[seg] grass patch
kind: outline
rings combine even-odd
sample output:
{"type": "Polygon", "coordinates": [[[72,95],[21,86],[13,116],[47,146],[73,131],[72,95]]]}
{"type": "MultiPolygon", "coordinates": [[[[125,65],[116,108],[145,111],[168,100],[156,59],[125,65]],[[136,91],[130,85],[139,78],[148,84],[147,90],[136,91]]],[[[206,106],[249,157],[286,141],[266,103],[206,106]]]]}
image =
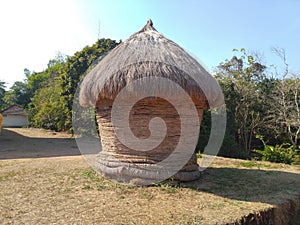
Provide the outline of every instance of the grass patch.
{"type": "Polygon", "coordinates": [[[144,192],[141,194],[141,198],[147,199],[149,201],[153,199],[154,199],[154,195],[152,193],[144,192]]]}
{"type": "Polygon", "coordinates": [[[118,183],[107,179],[103,177],[94,169],[90,167],[82,172],[82,174],[83,178],[87,180],[88,184],[91,188],[83,188],[86,190],[94,189],[99,191],[110,190],[116,191],[116,193],[118,193],[121,195],[126,194],[130,192],[130,190],[134,188],[134,186],[132,186],[125,184],[118,183]]]}
{"type": "Polygon", "coordinates": [[[83,177],[92,181],[99,181],[100,179],[98,176],[97,172],[92,168],[91,168],[84,170],[82,173],[82,175],[83,177]]]}
{"type": "Polygon", "coordinates": [[[179,225],[196,225],[200,224],[205,225],[205,223],[201,223],[203,220],[203,216],[199,214],[200,215],[197,215],[191,218],[190,215],[185,215],[181,216],[180,220],[178,222],[179,225]]]}
{"type": "Polygon", "coordinates": [[[241,162],[237,165],[240,167],[250,168],[257,167],[258,163],[257,165],[257,162],[253,161],[244,161],[246,162],[241,162]]]}
{"type": "Polygon", "coordinates": [[[19,172],[14,171],[10,171],[5,174],[1,176],[0,177],[0,182],[5,181],[9,179],[11,179],[16,176],[19,175],[19,172]]]}
{"type": "Polygon", "coordinates": [[[81,188],[84,190],[93,190],[94,188],[92,186],[88,185],[85,185],[81,188]]]}
{"type": "Polygon", "coordinates": [[[86,190],[97,189],[95,190],[102,191],[106,189],[112,189],[114,185],[113,186],[112,182],[101,177],[100,177],[99,173],[92,168],[89,168],[85,170],[82,172],[83,179],[84,178],[90,183],[85,185],[84,185],[83,189],[86,190]]]}
{"type": "Polygon", "coordinates": [[[160,190],[166,193],[171,194],[178,193],[180,190],[180,186],[168,184],[159,184],[158,186],[160,190]]]}
{"type": "Polygon", "coordinates": [[[239,167],[250,168],[267,169],[277,169],[288,168],[289,166],[289,165],[278,163],[270,163],[259,161],[252,160],[250,161],[243,161],[236,164],[238,168],[239,167]]]}

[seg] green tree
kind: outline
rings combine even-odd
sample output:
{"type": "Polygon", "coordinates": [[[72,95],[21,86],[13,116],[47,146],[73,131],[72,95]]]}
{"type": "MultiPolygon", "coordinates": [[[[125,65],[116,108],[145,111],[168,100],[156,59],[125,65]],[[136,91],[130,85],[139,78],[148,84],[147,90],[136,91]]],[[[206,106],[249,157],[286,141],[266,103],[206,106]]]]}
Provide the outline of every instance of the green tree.
{"type": "Polygon", "coordinates": [[[0,82],[0,110],[3,110],[5,106],[5,102],[4,98],[5,94],[6,90],[5,92],[6,85],[5,87],[5,82],[1,81],[0,82]]]}
{"type": "Polygon", "coordinates": [[[6,94],[5,99],[6,103],[10,105],[15,104],[21,105],[22,107],[26,108],[30,100],[31,95],[26,82],[16,81],[10,89],[6,94]]]}
{"type": "Polygon", "coordinates": [[[83,77],[88,69],[97,63],[100,57],[104,56],[111,50],[116,47],[119,43],[113,40],[109,39],[99,39],[94,45],[90,46],[86,46],[82,51],[76,52],[74,56],[68,58],[66,61],[63,73],[62,72],[61,79],[62,94],[65,104],[65,112],[67,116],[65,123],[65,128],[71,129],[72,125],[72,108],[74,95],[76,91],[78,85],[80,81],[83,77]]]}
{"type": "Polygon", "coordinates": [[[28,88],[31,94],[31,103],[27,106],[30,113],[30,124],[35,127],[40,127],[53,130],[60,131],[65,130],[64,124],[66,119],[64,112],[64,102],[60,95],[61,91],[60,79],[59,78],[65,63],[63,58],[59,54],[56,58],[49,61],[48,66],[46,70],[39,73],[32,73],[28,78],[28,88]]]}
{"type": "Polygon", "coordinates": [[[29,107],[31,116],[30,121],[32,126],[36,127],[54,130],[58,131],[62,131],[66,129],[64,125],[64,121],[66,120],[66,115],[64,112],[64,105],[63,100],[60,95],[60,84],[58,79],[51,78],[46,86],[38,90],[35,94],[29,107]]]}
{"type": "MultiPolygon", "coordinates": [[[[216,74],[216,78],[219,82],[223,90],[227,109],[227,127],[226,136],[233,140],[241,150],[243,148],[245,156],[250,156],[253,138],[259,128],[264,122],[264,109],[263,105],[264,98],[264,94],[262,90],[262,83],[267,80],[265,73],[266,66],[259,63],[255,56],[247,53],[244,48],[239,51],[239,56],[233,56],[231,60],[227,60],[218,66],[218,70],[216,74]]],[[[230,149],[232,146],[228,146],[230,149]]]]}
{"type": "Polygon", "coordinates": [[[65,63],[65,56],[60,53],[58,53],[54,59],[49,60],[47,67],[47,69],[43,71],[38,73],[34,72],[30,72],[28,69],[24,69],[24,72],[27,78],[27,87],[30,93],[31,97],[34,95],[36,90],[43,88],[43,87],[48,85],[50,79],[57,77],[62,73],[63,67],[65,63]]]}
{"type": "Polygon", "coordinates": [[[96,63],[100,56],[104,56],[108,51],[115,47],[118,43],[109,39],[100,39],[92,47],[88,46],[71,57],[66,57],[61,54],[58,54],[55,59],[49,61],[47,69],[38,73],[27,72],[27,88],[30,95],[31,102],[28,106],[30,114],[30,122],[32,126],[55,130],[59,131],[64,130],[70,130],[72,126],[71,119],[72,102],[77,86],[89,67],[94,63],[96,63]]]}
{"type": "Polygon", "coordinates": [[[26,77],[27,78],[31,75],[31,71],[29,69],[25,68],[24,70],[24,74],[26,77]]]}

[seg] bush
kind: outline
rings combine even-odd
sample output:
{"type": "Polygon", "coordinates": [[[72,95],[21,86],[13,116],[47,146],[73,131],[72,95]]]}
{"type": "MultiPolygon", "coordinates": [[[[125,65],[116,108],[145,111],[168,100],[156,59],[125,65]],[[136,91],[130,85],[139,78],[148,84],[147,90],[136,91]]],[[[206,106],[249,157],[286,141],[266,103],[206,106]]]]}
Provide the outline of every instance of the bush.
{"type": "Polygon", "coordinates": [[[262,150],[252,150],[255,152],[261,155],[262,156],[262,160],[267,161],[279,163],[291,164],[295,161],[296,157],[296,152],[291,145],[286,143],[279,145],[278,144],[274,146],[268,145],[263,141],[263,137],[258,135],[256,137],[263,142],[264,146],[264,149],[262,150]]]}
{"type": "MultiPolygon", "coordinates": [[[[218,156],[234,158],[247,159],[250,157],[249,153],[236,143],[234,129],[236,128],[233,128],[232,123],[228,122],[226,126],[227,126],[225,134],[222,145],[221,146],[218,153],[218,156]]],[[[198,142],[198,143],[196,147],[196,152],[204,153],[203,152],[208,143],[211,130],[211,113],[209,110],[205,110],[203,115],[198,142]]]]}

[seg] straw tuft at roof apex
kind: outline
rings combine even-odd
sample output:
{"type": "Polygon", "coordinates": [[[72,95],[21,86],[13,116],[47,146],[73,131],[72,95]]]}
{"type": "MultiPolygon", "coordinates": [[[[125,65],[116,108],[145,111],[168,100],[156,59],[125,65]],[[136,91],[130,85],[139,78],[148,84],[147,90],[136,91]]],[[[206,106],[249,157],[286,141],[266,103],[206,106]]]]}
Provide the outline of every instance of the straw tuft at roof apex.
{"type": "Polygon", "coordinates": [[[153,27],[153,23],[151,19],[148,19],[146,25],[137,33],[139,33],[151,30],[158,31],[153,27]]]}
{"type": "Polygon", "coordinates": [[[151,19],[148,19],[147,22],[146,26],[147,25],[148,25],[152,27],[153,27],[153,23],[151,19]]]}

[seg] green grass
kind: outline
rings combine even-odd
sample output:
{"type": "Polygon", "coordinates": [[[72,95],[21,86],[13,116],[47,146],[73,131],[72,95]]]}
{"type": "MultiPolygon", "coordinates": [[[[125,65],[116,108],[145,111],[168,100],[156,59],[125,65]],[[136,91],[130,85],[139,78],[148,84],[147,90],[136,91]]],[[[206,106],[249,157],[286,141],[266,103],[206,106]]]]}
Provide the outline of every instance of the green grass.
{"type": "Polygon", "coordinates": [[[130,185],[119,183],[106,179],[99,174],[96,170],[90,167],[91,168],[85,169],[87,170],[82,171],[82,177],[86,179],[87,183],[84,187],[83,189],[87,190],[90,189],[94,189],[100,191],[109,190],[113,190],[120,194],[120,195],[127,194],[131,189],[136,188],[138,188],[130,185]],[[90,187],[85,187],[88,186],[90,187]]]}
{"type": "Polygon", "coordinates": [[[93,190],[94,188],[92,186],[88,185],[85,185],[81,188],[84,190],[93,190]]]}
{"type": "Polygon", "coordinates": [[[168,185],[161,185],[160,187],[160,191],[161,190],[169,194],[173,194],[178,192],[180,189],[179,187],[168,185]]]}
{"type": "Polygon", "coordinates": [[[242,162],[237,165],[239,166],[249,168],[257,167],[257,162],[253,161],[245,161],[247,162],[242,162]]]}
{"type": "Polygon", "coordinates": [[[1,176],[0,177],[0,182],[10,179],[18,175],[20,173],[15,171],[11,171],[1,176]]]}
{"type": "Polygon", "coordinates": [[[149,201],[153,199],[154,197],[155,196],[151,193],[145,192],[143,192],[141,196],[141,198],[147,199],[149,201]]]}
{"type": "Polygon", "coordinates": [[[274,163],[273,164],[269,163],[265,163],[261,161],[258,161],[253,160],[249,161],[239,162],[237,165],[237,167],[251,168],[255,168],[262,169],[260,168],[269,169],[278,169],[287,167],[288,165],[277,163],[278,164],[274,163]]]}

